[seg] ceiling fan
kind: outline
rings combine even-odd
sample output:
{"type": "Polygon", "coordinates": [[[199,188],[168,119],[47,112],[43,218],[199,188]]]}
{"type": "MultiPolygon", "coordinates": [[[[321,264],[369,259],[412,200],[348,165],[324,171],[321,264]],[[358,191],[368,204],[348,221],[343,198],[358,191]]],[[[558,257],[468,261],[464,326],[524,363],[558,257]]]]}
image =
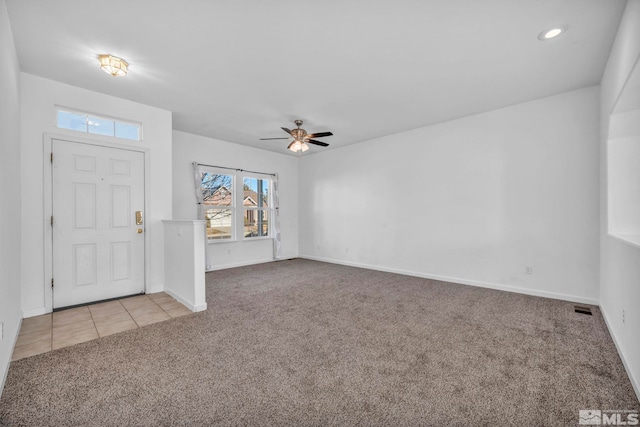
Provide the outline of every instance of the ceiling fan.
{"type": "MultiPolygon", "coordinates": [[[[288,133],[293,140],[287,148],[294,152],[302,151],[302,152],[306,151],[310,148],[307,143],[325,147],[329,145],[327,143],[313,139],[323,137],[332,136],[333,132],[321,132],[310,134],[305,130],[300,127],[304,122],[301,120],[295,120],[294,122],[298,128],[292,130],[282,127],[281,129],[288,133]]],[[[270,140],[289,139],[291,138],[262,138],[259,140],[270,140]]]]}

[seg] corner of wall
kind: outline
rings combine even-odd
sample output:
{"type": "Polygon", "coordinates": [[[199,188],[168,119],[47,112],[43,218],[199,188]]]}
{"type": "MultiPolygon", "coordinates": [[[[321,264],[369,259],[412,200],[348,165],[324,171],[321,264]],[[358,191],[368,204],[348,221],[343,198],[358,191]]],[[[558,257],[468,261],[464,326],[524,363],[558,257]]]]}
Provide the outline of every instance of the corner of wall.
{"type": "Polygon", "coordinates": [[[600,276],[599,285],[600,307],[611,335],[637,395],[640,401],[640,342],[636,334],[640,327],[640,314],[636,302],[640,300],[640,249],[608,235],[608,158],[607,148],[609,136],[609,119],[635,65],[640,59],[640,1],[636,0],[627,2],[600,85],[601,92],[600,173],[600,276]],[[623,319],[623,309],[626,315],[623,319]]]}
{"type": "Polygon", "coordinates": [[[2,237],[0,249],[0,325],[3,329],[0,344],[0,394],[3,389],[22,319],[21,304],[21,227],[20,150],[20,83],[20,69],[5,1],[0,0],[0,63],[6,72],[0,73],[0,142],[0,201],[0,233],[2,237]]]}

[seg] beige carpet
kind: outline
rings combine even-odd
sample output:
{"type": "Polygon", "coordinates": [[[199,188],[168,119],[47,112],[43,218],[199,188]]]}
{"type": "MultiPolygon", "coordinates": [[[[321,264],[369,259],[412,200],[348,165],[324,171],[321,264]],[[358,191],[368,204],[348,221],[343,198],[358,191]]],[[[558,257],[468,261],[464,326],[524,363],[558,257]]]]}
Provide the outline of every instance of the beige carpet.
{"type": "Polygon", "coordinates": [[[593,317],[574,313],[571,303],[304,260],[293,260],[214,272],[207,275],[207,312],[198,313],[13,362],[0,403],[0,425],[30,426],[227,425],[515,425],[522,426],[577,425],[579,409],[611,409],[640,410],[639,404],[597,307],[593,317]]]}

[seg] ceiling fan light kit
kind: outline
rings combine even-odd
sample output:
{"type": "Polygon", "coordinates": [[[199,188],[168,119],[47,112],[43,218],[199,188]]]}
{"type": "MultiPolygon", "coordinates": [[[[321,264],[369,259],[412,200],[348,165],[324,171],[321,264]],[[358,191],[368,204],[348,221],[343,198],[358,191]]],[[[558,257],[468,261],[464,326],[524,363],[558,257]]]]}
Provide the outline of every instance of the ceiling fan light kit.
{"type": "Polygon", "coordinates": [[[293,152],[295,153],[296,152],[300,151],[304,152],[308,150],[309,148],[308,144],[301,142],[298,140],[294,140],[287,148],[293,152]]]}
{"type": "Polygon", "coordinates": [[[330,145],[321,141],[314,140],[313,138],[332,136],[332,132],[322,132],[310,134],[304,129],[301,128],[303,121],[301,120],[295,120],[294,122],[298,128],[292,130],[282,127],[281,129],[290,135],[290,138],[262,138],[259,140],[293,139],[287,148],[293,152],[305,152],[310,148],[308,144],[312,144],[325,147],[330,145]]]}

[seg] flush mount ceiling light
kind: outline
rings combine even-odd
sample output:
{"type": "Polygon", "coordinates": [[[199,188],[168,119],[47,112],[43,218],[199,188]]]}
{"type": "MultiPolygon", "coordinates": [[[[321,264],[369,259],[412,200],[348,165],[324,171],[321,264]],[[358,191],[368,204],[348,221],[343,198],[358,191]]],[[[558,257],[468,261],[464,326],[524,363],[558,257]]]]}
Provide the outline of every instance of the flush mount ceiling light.
{"type": "Polygon", "coordinates": [[[544,41],[550,40],[559,36],[567,31],[567,27],[565,26],[557,26],[545,30],[540,33],[539,32],[538,38],[539,40],[544,41]]]}
{"type": "Polygon", "coordinates": [[[128,63],[122,59],[116,57],[109,54],[100,54],[99,57],[100,66],[102,70],[114,77],[119,76],[126,76],[127,72],[128,63]]]}

